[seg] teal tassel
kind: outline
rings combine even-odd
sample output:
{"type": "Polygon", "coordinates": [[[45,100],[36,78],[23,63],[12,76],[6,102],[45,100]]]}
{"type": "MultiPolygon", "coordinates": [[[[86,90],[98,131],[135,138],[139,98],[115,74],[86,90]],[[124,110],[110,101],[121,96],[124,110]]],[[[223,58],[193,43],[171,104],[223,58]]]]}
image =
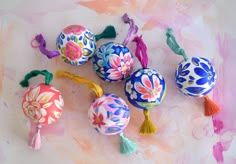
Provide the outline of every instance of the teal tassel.
{"type": "Polygon", "coordinates": [[[107,26],[101,34],[95,35],[95,40],[97,41],[103,38],[115,38],[116,36],[116,32],[114,27],[110,25],[111,26],[107,26]]]}
{"type": "Polygon", "coordinates": [[[120,153],[123,154],[127,155],[133,153],[137,148],[137,144],[134,142],[123,136],[123,133],[120,133],[119,135],[121,140],[120,147],[120,153]]]}

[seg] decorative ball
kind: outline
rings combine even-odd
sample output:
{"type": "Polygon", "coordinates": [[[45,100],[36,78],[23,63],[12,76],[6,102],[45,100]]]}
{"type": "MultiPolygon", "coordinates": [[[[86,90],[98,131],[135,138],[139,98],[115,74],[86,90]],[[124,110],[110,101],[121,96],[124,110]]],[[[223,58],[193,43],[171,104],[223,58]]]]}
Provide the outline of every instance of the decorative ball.
{"type": "Polygon", "coordinates": [[[61,117],[62,111],[62,107],[64,106],[64,102],[60,92],[50,85],[40,84],[39,85],[29,88],[25,94],[23,98],[22,107],[24,113],[26,117],[30,119],[30,120],[38,125],[44,125],[51,124],[61,117]]]}
{"type": "Polygon", "coordinates": [[[84,27],[79,25],[72,25],[63,29],[63,30],[60,34],[57,39],[56,44],[58,50],[61,55],[61,57],[65,62],[70,64],[73,65],[81,65],[87,62],[92,56],[95,52],[96,48],[96,43],[94,34],[90,31],[84,27]]]}
{"type": "Polygon", "coordinates": [[[166,86],[165,81],[161,74],[160,74],[156,71],[154,69],[146,68],[141,68],[135,72],[126,80],[125,87],[125,93],[128,99],[131,104],[138,108],[145,109],[149,109],[153,107],[158,106],[164,98],[165,96],[166,90],[166,86]]]}
{"type": "Polygon", "coordinates": [[[94,71],[95,69],[97,75],[102,79],[109,82],[114,82],[123,80],[131,74],[133,65],[133,57],[128,48],[121,44],[116,44],[112,42],[108,42],[110,43],[103,44],[97,51],[94,55],[93,61],[94,71]]]}
{"type": "Polygon", "coordinates": [[[216,79],[216,74],[215,69],[208,59],[200,57],[192,57],[186,61],[182,61],[182,62],[178,64],[177,69],[175,73],[175,79],[177,86],[181,92],[185,94],[186,95],[194,97],[201,97],[207,94],[212,90],[215,85],[216,79]]]}
{"type": "Polygon", "coordinates": [[[102,97],[95,99],[93,103],[91,105],[88,111],[88,115],[89,121],[92,127],[93,127],[99,132],[104,135],[114,135],[122,132],[128,124],[130,119],[130,110],[127,105],[123,99],[113,94],[104,94],[102,97]]]}

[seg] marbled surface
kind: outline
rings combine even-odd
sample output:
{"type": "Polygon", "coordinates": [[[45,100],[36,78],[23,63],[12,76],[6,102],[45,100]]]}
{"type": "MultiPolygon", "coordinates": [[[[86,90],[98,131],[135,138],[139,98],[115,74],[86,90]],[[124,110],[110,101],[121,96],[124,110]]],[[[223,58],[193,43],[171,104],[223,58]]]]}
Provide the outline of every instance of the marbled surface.
{"type": "MultiPolygon", "coordinates": [[[[234,98],[236,90],[234,86],[236,63],[235,53],[236,41],[236,30],[235,11],[236,1],[232,0],[223,1],[219,0],[116,0],[112,1],[102,0],[79,1],[73,0],[59,0],[55,1],[41,0],[0,0],[0,7],[0,112],[0,163],[6,164],[25,163],[54,163],[61,164],[102,163],[124,163],[197,164],[212,164],[217,163],[236,164],[236,124],[235,119],[236,115],[234,98]],[[126,100],[123,90],[124,82],[108,84],[99,79],[93,70],[91,61],[83,66],[73,67],[63,62],[60,58],[48,59],[37,50],[30,47],[30,42],[36,34],[41,33],[46,37],[48,49],[56,49],[55,45],[57,36],[64,27],[73,24],[82,24],[95,33],[99,33],[105,26],[111,24],[115,26],[118,34],[115,42],[122,42],[128,29],[128,25],[122,23],[121,16],[126,12],[134,19],[139,27],[138,35],[142,34],[148,48],[149,59],[149,66],[159,71],[164,77],[167,83],[167,95],[161,105],[152,110],[151,115],[159,131],[153,136],[143,136],[138,134],[138,129],[143,118],[142,112],[131,106],[131,116],[130,123],[125,131],[127,136],[139,144],[138,150],[134,154],[127,156],[119,154],[117,147],[119,140],[119,136],[103,136],[90,127],[87,118],[87,111],[94,95],[88,88],[65,79],[54,79],[52,84],[63,93],[65,104],[65,108],[61,119],[54,124],[42,129],[42,150],[34,151],[28,148],[27,143],[28,137],[34,128],[26,119],[21,108],[22,97],[26,89],[20,87],[19,82],[27,72],[33,69],[47,69],[53,73],[57,70],[66,70],[91,79],[102,85],[105,92],[115,93],[126,100]],[[188,56],[202,56],[208,58],[214,63],[217,73],[217,80],[215,88],[210,95],[220,106],[222,111],[212,117],[204,117],[203,112],[203,100],[186,97],[179,92],[174,81],[174,70],[182,58],[173,54],[167,46],[165,33],[167,27],[173,27],[175,35],[180,44],[186,51],[188,56]]],[[[38,77],[30,81],[31,86],[42,81],[44,77],[38,77]]],[[[127,46],[134,52],[135,43],[131,43],[127,46]]],[[[135,58],[135,70],[141,67],[135,58]]],[[[98,45],[107,42],[107,40],[101,40],[98,45]]]]}

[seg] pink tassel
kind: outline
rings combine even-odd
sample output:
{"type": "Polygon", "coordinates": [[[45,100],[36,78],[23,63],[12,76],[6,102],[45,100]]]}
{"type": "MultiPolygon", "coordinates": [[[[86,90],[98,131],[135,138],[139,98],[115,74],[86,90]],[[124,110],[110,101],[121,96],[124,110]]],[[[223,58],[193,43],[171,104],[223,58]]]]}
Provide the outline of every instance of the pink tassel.
{"type": "Polygon", "coordinates": [[[36,131],[35,135],[33,136],[30,142],[30,145],[29,146],[34,149],[36,150],[40,149],[41,145],[41,139],[40,132],[41,126],[39,125],[35,128],[37,128],[36,131]]]}

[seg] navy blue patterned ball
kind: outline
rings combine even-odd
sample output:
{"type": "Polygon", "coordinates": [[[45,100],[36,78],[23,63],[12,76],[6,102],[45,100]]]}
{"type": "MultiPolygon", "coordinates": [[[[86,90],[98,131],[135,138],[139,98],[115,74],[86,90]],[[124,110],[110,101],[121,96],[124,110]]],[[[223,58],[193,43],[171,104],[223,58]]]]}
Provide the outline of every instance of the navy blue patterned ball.
{"type": "Polygon", "coordinates": [[[123,80],[131,74],[133,65],[133,57],[128,48],[124,46],[121,44],[116,44],[112,42],[111,42],[104,44],[98,49],[94,55],[93,60],[93,65],[97,75],[102,79],[109,82],[115,82],[123,80]]]}
{"type": "Polygon", "coordinates": [[[142,68],[133,73],[126,81],[125,86],[125,93],[127,97],[131,104],[138,108],[145,109],[149,109],[156,106],[160,104],[163,99],[164,99],[166,91],[166,86],[165,81],[161,74],[160,74],[156,71],[154,69],[146,68],[142,68]]]}
{"type": "Polygon", "coordinates": [[[192,57],[186,61],[182,61],[177,67],[176,73],[175,74],[175,78],[177,86],[180,90],[182,92],[186,95],[194,97],[200,97],[204,96],[210,92],[213,88],[215,86],[216,78],[216,74],[215,69],[208,59],[200,57],[192,57]]]}

